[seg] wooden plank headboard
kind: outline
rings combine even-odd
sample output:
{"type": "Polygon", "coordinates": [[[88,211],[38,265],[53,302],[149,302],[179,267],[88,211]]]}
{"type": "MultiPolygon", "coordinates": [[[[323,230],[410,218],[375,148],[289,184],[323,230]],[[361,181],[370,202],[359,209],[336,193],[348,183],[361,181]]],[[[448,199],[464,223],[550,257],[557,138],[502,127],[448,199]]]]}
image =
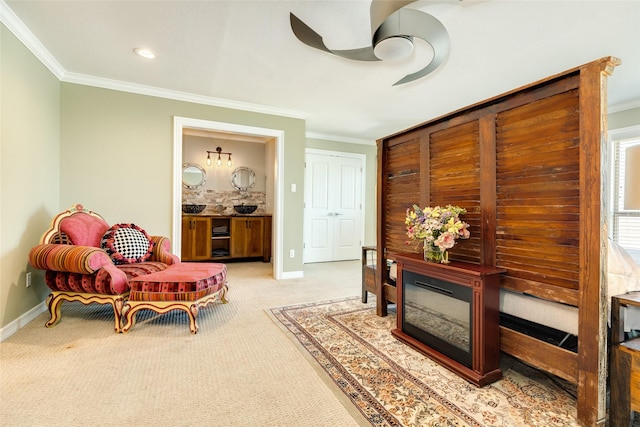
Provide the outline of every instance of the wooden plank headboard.
{"type": "MultiPolygon", "coordinates": [[[[581,424],[592,425],[603,421],[605,415],[606,329],[602,307],[606,251],[600,251],[606,243],[604,190],[606,126],[606,78],[621,61],[607,57],[564,72],[378,140],[378,249],[378,265],[400,254],[420,250],[405,244],[405,211],[412,206],[458,205],[467,209],[464,220],[470,224],[471,239],[458,241],[449,258],[506,269],[501,284],[502,288],[574,306],[579,308],[578,354],[550,348],[538,356],[528,346],[535,348],[537,340],[503,329],[501,350],[578,384],[578,417],[581,424]]],[[[377,301],[387,307],[382,292],[377,301]]]]}

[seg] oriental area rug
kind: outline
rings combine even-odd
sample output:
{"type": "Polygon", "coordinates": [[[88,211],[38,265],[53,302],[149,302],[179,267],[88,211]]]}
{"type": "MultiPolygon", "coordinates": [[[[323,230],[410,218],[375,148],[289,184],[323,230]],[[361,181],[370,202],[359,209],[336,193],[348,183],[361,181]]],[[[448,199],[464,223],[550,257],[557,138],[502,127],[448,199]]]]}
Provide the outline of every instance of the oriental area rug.
{"type": "Polygon", "coordinates": [[[380,317],[375,314],[375,301],[364,304],[357,298],[346,299],[274,308],[270,309],[270,314],[310,361],[344,404],[361,423],[376,426],[540,426],[548,427],[576,426],[575,386],[527,366],[506,355],[502,356],[501,364],[503,379],[481,388],[476,387],[412,348],[395,339],[389,331],[395,327],[395,311],[390,309],[387,317],[380,317]]]}

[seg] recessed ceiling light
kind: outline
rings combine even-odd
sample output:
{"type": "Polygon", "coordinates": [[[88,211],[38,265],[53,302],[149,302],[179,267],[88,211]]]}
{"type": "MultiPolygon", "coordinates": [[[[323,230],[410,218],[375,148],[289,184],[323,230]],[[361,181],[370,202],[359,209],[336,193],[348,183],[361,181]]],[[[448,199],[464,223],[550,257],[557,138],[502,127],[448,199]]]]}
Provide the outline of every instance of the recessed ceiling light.
{"type": "Polygon", "coordinates": [[[149,59],[154,59],[156,56],[154,52],[148,49],[138,47],[134,49],[134,53],[135,53],[140,56],[149,59]]]}

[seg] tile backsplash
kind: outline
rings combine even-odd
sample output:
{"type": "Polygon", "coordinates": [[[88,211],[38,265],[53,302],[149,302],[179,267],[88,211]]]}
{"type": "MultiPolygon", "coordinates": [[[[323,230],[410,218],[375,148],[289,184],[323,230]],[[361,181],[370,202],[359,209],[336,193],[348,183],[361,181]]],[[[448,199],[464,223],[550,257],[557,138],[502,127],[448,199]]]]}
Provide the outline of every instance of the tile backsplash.
{"type": "Polygon", "coordinates": [[[247,192],[233,191],[203,190],[199,189],[192,190],[183,188],[182,195],[182,204],[193,204],[206,205],[205,210],[199,215],[223,214],[228,215],[236,213],[232,206],[243,204],[259,206],[253,215],[260,215],[265,213],[265,202],[266,196],[265,192],[259,192],[247,191],[247,192]]]}

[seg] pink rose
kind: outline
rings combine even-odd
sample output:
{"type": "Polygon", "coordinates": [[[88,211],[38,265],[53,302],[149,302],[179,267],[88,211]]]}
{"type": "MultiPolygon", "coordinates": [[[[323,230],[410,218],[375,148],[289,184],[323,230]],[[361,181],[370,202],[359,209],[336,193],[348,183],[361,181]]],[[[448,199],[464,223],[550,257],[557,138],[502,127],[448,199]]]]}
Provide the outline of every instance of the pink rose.
{"type": "Polygon", "coordinates": [[[441,250],[444,250],[452,248],[455,244],[455,240],[454,236],[450,233],[449,232],[445,232],[440,235],[437,239],[435,243],[441,250]]]}

